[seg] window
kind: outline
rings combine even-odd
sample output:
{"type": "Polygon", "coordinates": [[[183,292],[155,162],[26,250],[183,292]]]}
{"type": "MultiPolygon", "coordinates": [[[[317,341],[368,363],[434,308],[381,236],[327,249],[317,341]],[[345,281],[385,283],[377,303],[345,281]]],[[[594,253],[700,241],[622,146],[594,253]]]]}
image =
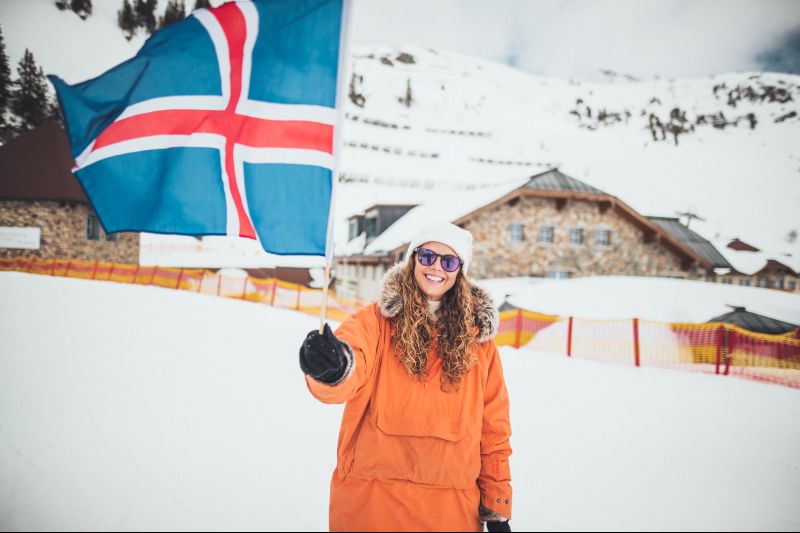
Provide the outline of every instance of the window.
{"type": "Polygon", "coordinates": [[[87,218],[87,240],[99,240],[100,236],[99,227],[99,223],[96,216],[94,214],[90,214],[87,218]]]}
{"type": "Polygon", "coordinates": [[[358,220],[356,219],[352,219],[349,223],[349,236],[348,240],[352,240],[358,236],[358,220]]]}
{"type": "Polygon", "coordinates": [[[554,241],[554,227],[550,226],[545,226],[540,228],[540,243],[545,244],[552,244],[554,241]]]}
{"type": "Polygon", "coordinates": [[[783,289],[784,287],[784,283],[783,279],[779,279],[774,281],[774,288],[779,289],[783,289]]]}
{"type": "Polygon", "coordinates": [[[732,279],[730,278],[723,278],[722,281],[723,284],[732,284],[732,279]]]}
{"type": "Polygon", "coordinates": [[[750,286],[751,284],[751,280],[749,279],[739,279],[739,283],[737,283],[741,286],[750,286]]]}
{"type": "Polygon", "coordinates": [[[610,246],[611,242],[610,237],[612,231],[603,229],[597,231],[597,245],[602,246],[610,246]]]}
{"type": "Polygon", "coordinates": [[[571,273],[567,271],[555,270],[549,270],[547,273],[547,278],[554,279],[566,279],[571,277],[571,273]]]}
{"type": "Polygon", "coordinates": [[[768,281],[765,279],[758,279],[757,284],[758,287],[764,288],[768,287],[768,281]]]}
{"type": "Polygon", "coordinates": [[[584,234],[583,229],[579,228],[571,228],[569,231],[570,240],[570,244],[575,245],[582,245],[584,241],[584,234]]]}
{"type": "Polygon", "coordinates": [[[377,217],[370,217],[365,220],[365,226],[366,236],[368,240],[373,238],[377,236],[377,217]]]}
{"type": "Polygon", "coordinates": [[[791,280],[787,282],[787,289],[794,291],[797,287],[797,285],[796,281],[791,280]]]}
{"type": "Polygon", "coordinates": [[[106,241],[111,242],[115,242],[117,241],[117,237],[116,233],[106,233],[105,238],[106,241]]]}
{"type": "Polygon", "coordinates": [[[509,242],[524,242],[524,236],[523,225],[519,224],[510,224],[509,227],[509,242]]]}

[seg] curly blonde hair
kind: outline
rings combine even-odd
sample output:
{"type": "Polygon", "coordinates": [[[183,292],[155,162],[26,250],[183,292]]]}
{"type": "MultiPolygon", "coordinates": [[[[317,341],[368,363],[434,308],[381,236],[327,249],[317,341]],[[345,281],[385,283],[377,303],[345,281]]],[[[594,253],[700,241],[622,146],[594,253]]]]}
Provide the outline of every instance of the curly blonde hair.
{"type": "MultiPolygon", "coordinates": [[[[454,285],[442,298],[437,325],[438,329],[438,352],[443,361],[441,381],[442,390],[457,390],[461,380],[476,361],[476,337],[474,333],[473,302],[471,296],[470,283],[460,270],[454,285]]],[[[412,256],[401,271],[399,287],[399,294],[402,304],[402,311],[392,319],[391,331],[398,359],[411,377],[424,382],[427,378],[428,352],[432,341],[433,325],[425,295],[419,287],[414,277],[415,262],[412,256]]]]}

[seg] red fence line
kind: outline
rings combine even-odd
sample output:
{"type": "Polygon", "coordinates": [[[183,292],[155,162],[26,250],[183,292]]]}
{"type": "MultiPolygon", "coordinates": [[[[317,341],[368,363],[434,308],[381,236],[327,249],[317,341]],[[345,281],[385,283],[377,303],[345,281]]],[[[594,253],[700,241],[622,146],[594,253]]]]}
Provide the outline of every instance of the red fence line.
{"type": "MultiPolygon", "coordinates": [[[[170,268],[92,261],[24,258],[8,259],[0,258],[0,271],[12,271],[145,285],[153,285],[165,288],[189,291],[233,298],[297,310],[318,316],[321,308],[322,291],[297,284],[285,282],[275,278],[263,279],[248,276],[243,279],[201,269],[170,268]]],[[[341,321],[367,303],[341,298],[329,291],[327,315],[331,320],[341,321]]]]}
{"type": "Polygon", "coordinates": [[[578,357],[630,365],[668,368],[730,376],[800,388],[800,340],[795,332],[783,335],[768,335],[751,332],[730,324],[718,323],[689,324],[685,323],[665,323],[634,318],[626,320],[589,320],[540,314],[520,309],[502,312],[497,340],[499,345],[525,346],[544,351],[563,353],[568,357],[578,357]]]}

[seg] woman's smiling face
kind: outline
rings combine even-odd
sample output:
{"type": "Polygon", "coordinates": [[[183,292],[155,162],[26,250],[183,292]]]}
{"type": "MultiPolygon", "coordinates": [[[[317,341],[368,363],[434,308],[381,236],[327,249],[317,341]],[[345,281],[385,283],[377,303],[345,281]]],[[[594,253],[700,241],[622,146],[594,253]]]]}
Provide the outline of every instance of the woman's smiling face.
{"type": "MultiPolygon", "coordinates": [[[[423,266],[419,261],[415,254],[414,260],[415,264],[414,271],[414,277],[417,284],[425,295],[428,300],[435,301],[439,301],[447,291],[451,289],[455,283],[461,267],[454,272],[447,272],[441,266],[441,258],[437,257],[436,261],[431,266],[423,266]]],[[[457,256],[456,252],[451,248],[445,244],[433,241],[420,245],[420,248],[426,248],[431,250],[438,254],[443,255],[449,254],[457,256]]]]}

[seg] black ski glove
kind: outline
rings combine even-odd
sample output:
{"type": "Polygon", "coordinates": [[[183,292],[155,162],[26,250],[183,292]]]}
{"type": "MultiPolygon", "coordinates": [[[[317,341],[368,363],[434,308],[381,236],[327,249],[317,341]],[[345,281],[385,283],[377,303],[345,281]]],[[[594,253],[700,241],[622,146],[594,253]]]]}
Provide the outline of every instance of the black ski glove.
{"type": "Polygon", "coordinates": [[[511,532],[509,521],[486,521],[487,527],[488,532],[511,532]]]}
{"type": "Polygon", "coordinates": [[[300,366],[303,372],[317,381],[331,385],[335,385],[341,382],[348,375],[353,364],[353,357],[352,350],[348,344],[337,339],[334,335],[329,325],[325,323],[322,336],[318,330],[311,331],[307,336],[300,349],[300,366]]]}

